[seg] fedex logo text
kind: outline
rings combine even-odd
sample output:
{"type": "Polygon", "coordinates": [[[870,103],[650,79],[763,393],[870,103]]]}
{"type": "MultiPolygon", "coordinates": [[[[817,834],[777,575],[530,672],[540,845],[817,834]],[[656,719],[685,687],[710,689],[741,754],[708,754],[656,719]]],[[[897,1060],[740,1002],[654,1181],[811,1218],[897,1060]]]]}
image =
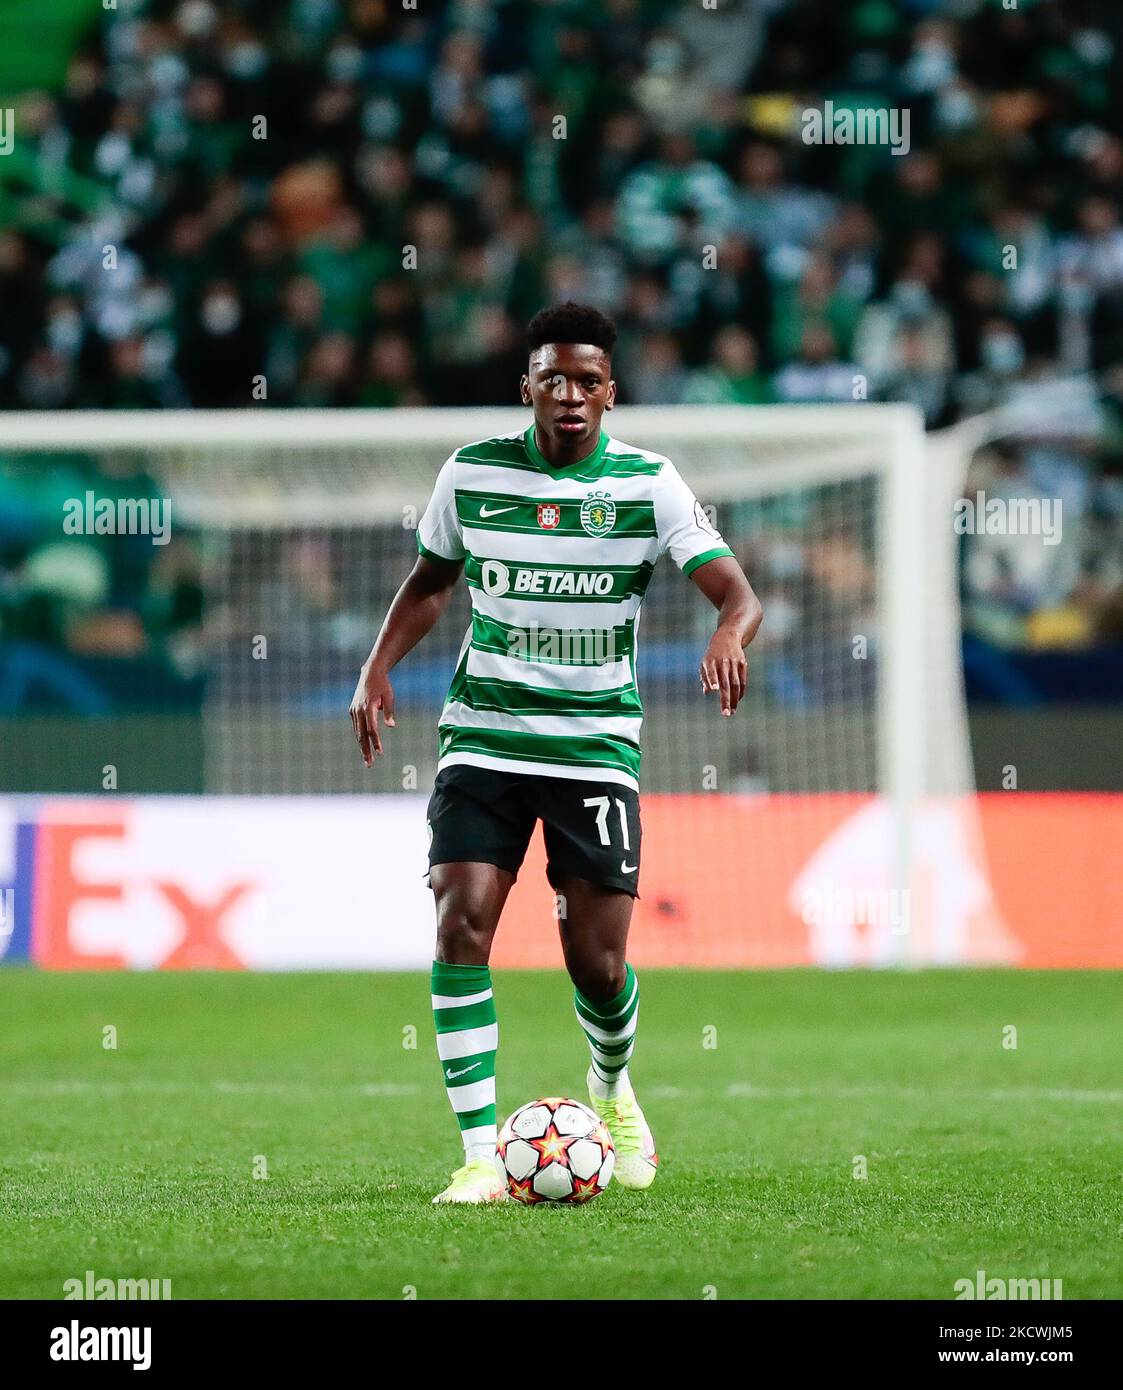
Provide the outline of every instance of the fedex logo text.
{"type": "Polygon", "coordinates": [[[41,966],[57,969],[109,969],[141,964],[167,969],[241,969],[245,963],[226,935],[231,915],[249,894],[253,885],[241,878],[204,893],[177,877],[129,872],[127,851],[131,848],[127,819],[92,815],[86,819],[47,819],[38,827],[31,955],[41,966]],[[122,924],[138,919],[147,924],[143,941],[122,930],[122,924]],[[111,849],[125,851],[117,871],[108,870],[111,849]],[[122,935],[131,936],[128,956],[119,947],[122,935]],[[83,866],[93,860],[101,872],[89,873],[83,866]]]}

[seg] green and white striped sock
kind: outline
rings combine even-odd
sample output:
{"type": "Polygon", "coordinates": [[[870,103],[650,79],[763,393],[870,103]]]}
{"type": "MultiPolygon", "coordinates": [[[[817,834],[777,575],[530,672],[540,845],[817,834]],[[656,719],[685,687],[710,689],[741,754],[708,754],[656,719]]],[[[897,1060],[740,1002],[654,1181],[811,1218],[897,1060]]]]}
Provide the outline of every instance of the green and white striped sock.
{"type": "Polygon", "coordinates": [[[592,1061],[592,1090],[597,1099],[612,1099],[630,1088],[627,1066],[633,1051],[638,1018],[639,993],[637,976],[631,966],[627,964],[624,988],[616,997],[605,1003],[594,1003],[575,989],[575,1011],[589,1043],[592,1061]]]}
{"type": "Polygon", "coordinates": [[[433,961],[431,977],[431,993],[437,1037],[437,1047],[449,1099],[458,1121],[467,1160],[494,1156],[497,1134],[495,1094],[495,1058],[499,1036],[489,967],[453,964],[433,961]]]}

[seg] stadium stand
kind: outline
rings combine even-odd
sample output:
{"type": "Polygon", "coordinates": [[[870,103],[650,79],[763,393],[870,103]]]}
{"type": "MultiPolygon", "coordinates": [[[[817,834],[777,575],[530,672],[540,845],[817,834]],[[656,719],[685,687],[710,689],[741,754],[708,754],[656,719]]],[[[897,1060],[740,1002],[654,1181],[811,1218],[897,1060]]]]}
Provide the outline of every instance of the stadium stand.
{"type": "MultiPolygon", "coordinates": [[[[1095,427],[1084,436],[991,451],[977,461],[979,484],[1064,495],[1066,534],[1046,565],[1027,572],[1013,548],[981,544],[963,570],[973,689],[994,698],[1019,698],[1010,653],[1117,646],[1123,627],[1123,487],[1118,362],[1123,341],[1123,93],[1110,77],[1123,40],[1123,11],[1088,0],[1003,6],[990,0],[910,0],[838,6],[833,0],[728,0],[703,17],[694,5],[638,0],[465,0],[415,11],[374,0],[125,0],[96,16],[57,84],[43,61],[7,97],[20,136],[0,170],[0,409],[250,406],[255,372],[268,380],[268,407],[506,404],[522,363],[520,324],[546,300],[593,299],[621,322],[618,374],[623,402],[715,404],[849,400],[859,373],[871,399],[915,402],[932,429],[1082,373],[1098,381],[1095,427]],[[826,151],[799,138],[808,92],[846,104],[907,106],[912,120],[907,154],[867,145],[826,151]]],[[[69,479],[0,457],[4,637],[14,642],[41,620],[47,646],[79,663],[146,653],[187,690],[195,679],[200,598],[187,539],[128,571],[129,558],[89,550],[58,593],[33,520],[56,494],[106,465],[75,459],[69,479]]],[[[15,709],[32,687],[12,676],[9,646],[0,700],[15,709]]],[[[80,7],[54,5],[57,27],[80,7]]]]}

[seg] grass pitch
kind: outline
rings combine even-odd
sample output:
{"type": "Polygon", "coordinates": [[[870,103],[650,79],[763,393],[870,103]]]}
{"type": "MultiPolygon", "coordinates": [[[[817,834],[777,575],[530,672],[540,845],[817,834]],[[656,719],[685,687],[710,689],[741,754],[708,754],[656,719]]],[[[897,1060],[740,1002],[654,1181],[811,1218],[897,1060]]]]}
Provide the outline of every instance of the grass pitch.
{"type": "MultiPolygon", "coordinates": [[[[521,1298],[952,1298],[957,1278],[1061,1278],[1065,1299],[1123,1296],[1123,980],[1118,974],[1049,972],[765,973],[644,972],[634,1079],[661,1149],[660,1177],[647,1195],[613,1188],[586,1208],[433,1208],[429,1202],[458,1160],[458,1141],[434,1056],[426,979],[419,975],[66,975],[0,970],[0,1296],[61,1299],[66,1278],[171,1278],[173,1298],[521,1298]],[[116,1028],[117,1049],[103,1047],[105,1028],[116,1028]]],[[[583,1095],[586,1053],[562,974],[498,973],[500,1116],[540,1094],[583,1095]]]]}

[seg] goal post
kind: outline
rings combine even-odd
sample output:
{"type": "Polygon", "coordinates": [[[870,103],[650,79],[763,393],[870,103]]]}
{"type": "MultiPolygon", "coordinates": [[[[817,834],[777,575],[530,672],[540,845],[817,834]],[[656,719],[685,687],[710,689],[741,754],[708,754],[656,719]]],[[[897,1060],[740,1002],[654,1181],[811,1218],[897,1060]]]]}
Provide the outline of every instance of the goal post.
{"type": "MultiPolygon", "coordinates": [[[[414,527],[441,462],[460,443],[512,430],[524,421],[518,410],[476,409],[377,411],[46,412],[0,415],[4,454],[86,453],[93,456],[136,454],[171,497],[177,520],[211,535],[380,526],[414,527]]],[[[876,505],[880,670],[876,787],[892,796],[914,797],[948,779],[925,766],[924,721],[916,718],[927,702],[946,706],[962,692],[932,685],[927,668],[934,642],[924,628],[933,614],[925,611],[925,563],[954,556],[953,534],[930,514],[936,500],[925,480],[925,437],[918,412],[902,404],[857,407],[623,407],[606,417],[605,426],[624,440],[673,457],[698,496],[733,542],[741,538],[719,510],[726,504],[872,480],[879,489],[876,505]]],[[[945,611],[944,640],[952,637],[958,606],[945,587],[945,611]]],[[[220,595],[223,577],[213,566],[209,577],[220,595]]],[[[961,776],[947,790],[967,790],[961,776]]]]}

